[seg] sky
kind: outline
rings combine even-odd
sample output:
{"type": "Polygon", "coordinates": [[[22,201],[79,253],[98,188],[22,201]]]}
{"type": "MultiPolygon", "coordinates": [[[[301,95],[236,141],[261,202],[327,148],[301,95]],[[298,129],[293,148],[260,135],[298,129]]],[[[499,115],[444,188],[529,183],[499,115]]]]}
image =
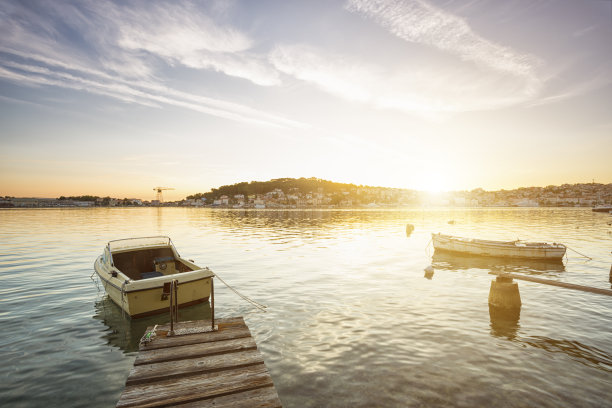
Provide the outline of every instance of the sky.
{"type": "Polygon", "coordinates": [[[23,197],[54,197],[86,194],[104,196],[153,199],[157,185],[176,189],[163,192],[168,201],[227,184],[286,177],[316,177],[339,182],[434,191],[510,188],[584,182],[612,183],[612,0],[441,1],[433,0],[183,1],[4,1],[0,2],[0,195],[23,197]]]}

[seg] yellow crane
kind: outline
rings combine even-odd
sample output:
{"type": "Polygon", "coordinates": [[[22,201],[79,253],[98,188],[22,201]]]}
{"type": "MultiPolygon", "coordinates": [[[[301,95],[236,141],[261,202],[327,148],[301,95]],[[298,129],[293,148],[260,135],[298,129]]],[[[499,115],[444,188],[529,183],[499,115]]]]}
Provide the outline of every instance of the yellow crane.
{"type": "Polygon", "coordinates": [[[162,191],[165,190],[174,190],[174,188],[164,187],[156,187],[152,189],[155,191],[156,191],[156,199],[161,205],[163,202],[163,198],[162,191]]]}

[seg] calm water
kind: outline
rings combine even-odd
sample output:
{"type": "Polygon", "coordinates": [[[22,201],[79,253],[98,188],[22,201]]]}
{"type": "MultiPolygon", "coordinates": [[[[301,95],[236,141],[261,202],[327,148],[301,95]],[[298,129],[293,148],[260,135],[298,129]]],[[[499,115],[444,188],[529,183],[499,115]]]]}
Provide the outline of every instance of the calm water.
{"type": "MultiPolygon", "coordinates": [[[[204,209],[146,208],[141,209],[54,209],[0,210],[0,350],[3,366],[0,375],[0,400],[3,406],[76,406],[99,407],[114,406],[135,358],[135,347],[147,324],[167,320],[165,316],[131,322],[125,319],[92,277],[93,263],[108,240],[132,236],[171,235],[181,255],[209,267],[242,292],[268,306],[268,313],[259,313],[220,284],[216,285],[216,314],[220,317],[243,315],[259,345],[285,407],[363,406],[400,407],[478,407],[609,407],[612,382],[612,298],[520,281],[519,285],[523,304],[520,314],[490,313],[487,300],[493,270],[505,270],[608,289],[612,244],[612,217],[587,210],[561,209],[509,209],[357,211],[229,211],[204,209]],[[432,232],[496,239],[523,239],[562,242],[594,259],[588,262],[571,251],[563,266],[541,262],[519,263],[432,255],[428,243],[432,232]],[[423,269],[432,263],[436,271],[432,279],[425,279],[423,269]],[[406,222],[416,225],[411,237],[405,234],[406,222]]],[[[180,312],[182,320],[209,316],[208,304],[180,312]]]]}

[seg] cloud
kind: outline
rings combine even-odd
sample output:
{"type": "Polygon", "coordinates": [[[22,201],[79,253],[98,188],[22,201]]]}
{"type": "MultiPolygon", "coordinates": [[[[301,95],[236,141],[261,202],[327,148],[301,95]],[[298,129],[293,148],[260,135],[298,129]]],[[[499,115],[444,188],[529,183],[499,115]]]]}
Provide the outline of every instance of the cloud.
{"type": "Polygon", "coordinates": [[[212,69],[262,85],[277,84],[278,74],[264,58],[247,52],[253,41],[236,30],[219,26],[189,3],[171,3],[164,6],[162,11],[159,5],[148,7],[149,3],[130,2],[131,7],[141,5],[140,9],[119,6],[111,3],[87,2],[77,3],[78,7],[68,3],[42,2],[31,9],[19,3],[3,2],[0,7],[0,77],[23,85],[38,86],[53,86],[78,90],[111,97],[125,102],[154,107],[172,105],[240,122],[279,127],[302,127],[300,123],[246,106],[170,88],[159,79],[156,70],[160,59],[174,65],[178,64],[198,69],[212,69]]]}
{"type": "Polygon", "coordinates": [[[231,76],[247,79],[258,85],[267,86],[280,84],[278,73],[269,66],[264,58],[248,51],[253,45],[253,40],[234,28],[221,26],[189,4],[184,5],[171,3],[163,6],[153,5],[137,10],[122,11],[118,45],[127,50],[144,50],[165,59],[172,64],[178,64],[197,69],[213,69],[231,76]]]}
{"type": "Polygon", "coordinates": [[[114,78],[103,72],[97,72],[90,69],[83,72],[72,67],[70,72],[59,70],[64,64],[60,62],[54,65],[53,60],[45,59],[45,63],[54,68],[43,67],[39,65],[42,61],[33,60],[37,63],[24,64],[11,62],[4,62],[4,67],[0,66],[0,77],[25,85],[37,86],[41,85],[54,86],[78,90],[111,97],[127,103],[134,103],[151,107],[159,107],[163,105],[171,105],[235,121],[252,124],[279,127],[304,127],[302,123],[288,119],[239,104],[184,92],[172,89],[160,84],[151,82],[127,80],[119,78],[114,78]]]}
{"type": "Polygon", "coordinates": [[[290,45],[288,46],[277,46],[269,55],[270,60],[276,69],[286,74],[293,76],[298,79],[316,84],[321,89],[352,101],[367,102],[371,100],[371,86],[378,82],[375,66],[367,66],[345,57],[306,45],[290,45]]]}
{"type": "Polygon", "coordinates": [[[322,90],[348,100],[366,103],[378,108],[413,112],[424,116],[433,117],[455,112],[496,109],[530,101],[538,96],[544,81],[538,77],[537,71],[540,61],[533,56],[522,54],[483,38],[474,32],[464,20],[421,0],[410,0],[402,2],[382,0],[350,0],[344,5],[347,10],[363,15],[384,27],[392,34],[410,43],[428,47],[434,51],[441,52],[450,63],[441,64],[438,59],[406,47],[404,56],[399,54],[393,64],[386,64],[382,61],[376,64],[357,56],[339,54],[331,51],[301,44],[278,45],[270,54],[270,60],[276,69],[286,74],[315,85],[322,90]]]}
{"type": "Polygon", "coordinates": [[[324,91],[350,101],[366,103],[378,108],[411,112],[430,117],[457,112],[494,109],[511,105],[530,99],[532,91],[525,84],[523,78],[514,78],[504,74],[485,72],[461,66],[442,66],[423,61],[417,65],[386,67],[365,62],[356,57],[341,55],[306,45],[283,45],[275,48],[270,54],[270,61],[280,71],[295,78],[312,83],[324,91]]]}
{"type": "Polygon", "coordinates": [[[473,32],[470,26],[461,18],[420,0],[395,1],[389,0],[349,0],[346,4],[346,8],[350,11],[358,13],[372,19],[398,37],[410,42],[432,46],[438,49],[458,56],[462,59],[493,69],[516,75],[527,76],[533,76],[535,67],[540,63],[535,57],[518,53],[512,49],[495,43],[484,38],[473,32]]]}

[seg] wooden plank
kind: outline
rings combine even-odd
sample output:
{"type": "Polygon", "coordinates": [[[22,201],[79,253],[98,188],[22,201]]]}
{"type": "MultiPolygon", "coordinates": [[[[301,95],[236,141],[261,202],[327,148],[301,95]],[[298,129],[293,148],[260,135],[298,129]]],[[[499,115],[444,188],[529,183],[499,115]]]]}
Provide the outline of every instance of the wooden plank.
{"type": "Polygon", "coordinates": [[[193,358],[208,356],[218,354],[230,353],[240,351],[255,349],[257,348],[255,341],[252,337],[245,337],[234,339],[180,346],[160,349],[146,350],[140,351],[134,363],[135,366],[145,364],[150,364],[171,361],[193,358]]]}
{"type": "Polygon", "coordinates": [[[269,386],[261,388],[208,399],[200,400],[175,406],[178,408],[282,408],[281,402],[274,387],[269,386]]]}
{"type": "Polygon", "coordinates": [[[157,407],[197,401],[203,399],[216,397],[273,385],[272,380],[265,365],[262,363],[255,365],[234,370],[230,370],[201,374],[187,377],[131,386],[126,387],[117,404],[118,408],[133,407],[157,407]]]}
{"type": "Polygon", "coordinates": [[[153,364],[134,365],[125,384],[130,385],[186,376],[201,373],[221,370],[238,367],[243,367],[260,363],[264,361],[258,350],[247,350],[228,354],[215,355],[192,359],[164,362],[153,364]]]}
{"type": "Polygon", "coordinates": [[[158,336],[151,342],[140,347],[140,350],[151,350],[163,348],[210,342],[247,337],[252,336],[247,326],[232,326],[224,329],[219,328],[219,331],[168,337],[162,336],[158,336]]]}
{"type": "MultiPolygon", "coordinates": [[[[166,337],[167,325],[157,326],[157,334],[150,343],[142,346],[126,383],[126,387],[119,400],[116,407],[157,407],[180,406],[184,408],[205,407],[211,408],[282,407],[273,382],[248,328],[242,318],[217,319],[218,331],[166,337]]],[[[179,329],[190,329],[210,325],[210,321],[179,322],[175,327],[179,329]]]]}
{"type": "Polygon", "coordinates": [[[493,271],[488,274],[501,276],[505,276],[513,278],[519,280],[523,280],[528,281],[571,289],[610,296],[612,296],[612,290],[608,289],[591,287],[563,282],[547,279],[538,278],[530,276],[525,275],[502,272],[495,272],[493,271]]]}

